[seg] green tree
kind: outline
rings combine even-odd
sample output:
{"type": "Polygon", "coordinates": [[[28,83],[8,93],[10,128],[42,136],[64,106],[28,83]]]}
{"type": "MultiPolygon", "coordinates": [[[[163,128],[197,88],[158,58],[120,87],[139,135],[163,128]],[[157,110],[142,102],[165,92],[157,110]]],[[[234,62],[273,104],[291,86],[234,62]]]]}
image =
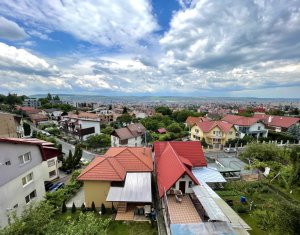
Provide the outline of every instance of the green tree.
{"type": "Polygon", "coordinates": [[[292,165],[292,172],[289,178],[289,186],[291,187],[296,186],[300,186],[300,147],[298,146],[294,146],[291,151],[290,154],[291,161],[292,165]]]}
{"type": "Polygon", "coordinates": [[[25,207],[21,215],[17,216],[15,212],[9,214],[10,225],[4,228],[0,233],[3,234],[13,235],[36,234],[44,234],[47,229],[48,224],[53,220],[54,214],[56,210],[46,201],[42,201],[30,205],[25,207]]]}
{"type": "Polygon", "coordinates": [[[122,114],[127,114],[128,113],[128,109],[125,105],[123,108],[122,114]]]}
{"type": "Polygon", "coordinates": [[[167,128],[167,130],[170,132],[176,133],[180,133],[182,130],[182,129],[178,123],[174,123],[170,124],[167,128]]]}
{"type": "Polygon", "coordinates": [[[52,95],[49,93],[48,92],[46,99],[49,100],[47,101],[52,100],[52,95]]]}
{"type": "Polygon", "coordinates": [[[102,134],[95,134],[97,135],[93,135],[89,136],[85,142],[89,148],[94,148],[109,147],[111,144],[111,140],[110,135],[102,134]]]}
{"type": "Polygon", "coordinates": [[[130,123],[132,120],[132,115],[131,117],[130,115],[126,113],[122,115],[116,118],[118,119],[115,121],[122,123],[130,123]]]}
{"type": "Polygon", "coordinates": [[[31,131],[30,125],[28,123],[24,122],[23,124],[24,134],[26,136],[30,135],[31,131]]]}
{"type": "Polygon", "coordinates": [[[107,135],[111,135],[112,131],[113,133],[113,128],[109,126],[108,126],[105,128],[101,129],[101,131],[102,133],[107,135]]]}
{"type": "Polygon", "coordinates": [[[56,94],[53,98],[53,100],[60,100],[60,97],[57,95],[56,94]]]}
{"type": "Polygon", "coordinates": [[[172,114],[172,112],[169,107],[161,106],[155,108],[156,113],[161,113],[162,115],[166,115],[171,116],[172,114]]]}

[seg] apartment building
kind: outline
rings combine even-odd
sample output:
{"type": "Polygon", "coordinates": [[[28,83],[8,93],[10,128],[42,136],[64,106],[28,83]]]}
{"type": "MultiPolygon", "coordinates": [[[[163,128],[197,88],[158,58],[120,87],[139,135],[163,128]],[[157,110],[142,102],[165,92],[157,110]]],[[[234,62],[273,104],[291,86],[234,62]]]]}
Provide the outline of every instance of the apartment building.
{"type": "Polygon", "coordinates": [[[54,179],[58,177],[57,156],[61,154],[56,148],[54,148],[52,143],[47,142],[37,139],[0,138],[0,196],[0,226],[4,226],[8,224],[7,214],[15,210],[18,216],[21,213],[25,206],[32,202],[40,200],[45,196],[45,192],[44,181],[54,179]]]}

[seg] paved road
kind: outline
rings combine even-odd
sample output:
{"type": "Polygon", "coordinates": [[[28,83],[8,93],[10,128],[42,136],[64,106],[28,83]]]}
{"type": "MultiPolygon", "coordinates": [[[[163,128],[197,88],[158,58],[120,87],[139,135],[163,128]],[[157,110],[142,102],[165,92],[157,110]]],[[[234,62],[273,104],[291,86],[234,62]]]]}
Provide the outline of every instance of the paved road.
{"type": "MultiPolygon", "coordinates": [[[[62,144],[62,152],[65,153],[65,156],[68,156],[69,150],[71,150],[73,154],[75,150],[75,146],[66,142],[63,141],[55,137],[54,137],[58,143],[62,144]]],[[[83,150],[82,158],[85,160],[90,161],[94,159],[96,155],[96,154],[90,152],[86,150],[83,150]]],[[[29,123],[30,124],[32,129],[37,131],[40,132],[41,130],[34,126],[29,123]]]]}

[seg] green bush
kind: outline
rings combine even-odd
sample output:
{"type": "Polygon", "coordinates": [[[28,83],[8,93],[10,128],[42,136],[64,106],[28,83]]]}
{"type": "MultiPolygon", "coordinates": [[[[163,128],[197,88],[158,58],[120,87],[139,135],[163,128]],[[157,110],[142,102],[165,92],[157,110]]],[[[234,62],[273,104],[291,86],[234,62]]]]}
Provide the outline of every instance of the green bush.
{"type": "Polygon", "coordinates": [[[248,213],[248,208],[245,206],[239,205],[236,210],[237,210],[237,212],[241,214],[242,213],[248,213]]]}

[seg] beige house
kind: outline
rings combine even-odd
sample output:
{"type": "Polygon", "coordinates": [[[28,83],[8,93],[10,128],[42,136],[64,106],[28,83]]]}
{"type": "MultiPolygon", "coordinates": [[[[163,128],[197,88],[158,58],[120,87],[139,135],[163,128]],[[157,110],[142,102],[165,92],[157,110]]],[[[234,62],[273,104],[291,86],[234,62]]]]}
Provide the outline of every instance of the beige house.
{"type": "Polygon", "coordinates": [[[126,212],[127,208],[131,208],[138,205],[151,204],[152,200],[151,185],[151,174],[153,169],[151,148],[137,147],[112,147],[106,152],[104,156],[100,156],[95,158],[79,176],[78,180],[83,181],[84,187],[85,203],[87,207],[90,207],[94,201],[96,207],[101,207],[102,203],[107,207],[111,208],[113,204],[115,208],[118,208],[118,212],[126,212]]]}
{"type": "Polygon", "coordinates": [[[0,137],[4,137],[21,138],[24,136],[24,132],[23,128],[22,117],[18,115],[12,115],[14,114],[0,112],[0,137]]]}
{"type": "Polygon", "coordinates": [[[230,139],[235,139],[237,135],[237,131],[234,126],[235,125],[226,122],[220,121],[206,121],[204,122],[198,122],[191,128],[191,132],[190,136],[191,140],[195,141],[199,141],[203,139],[204,138],[207,144],[211,145],[215,147],[219,147],[221,145],[225,145],[226,142],[230,139]]]}

